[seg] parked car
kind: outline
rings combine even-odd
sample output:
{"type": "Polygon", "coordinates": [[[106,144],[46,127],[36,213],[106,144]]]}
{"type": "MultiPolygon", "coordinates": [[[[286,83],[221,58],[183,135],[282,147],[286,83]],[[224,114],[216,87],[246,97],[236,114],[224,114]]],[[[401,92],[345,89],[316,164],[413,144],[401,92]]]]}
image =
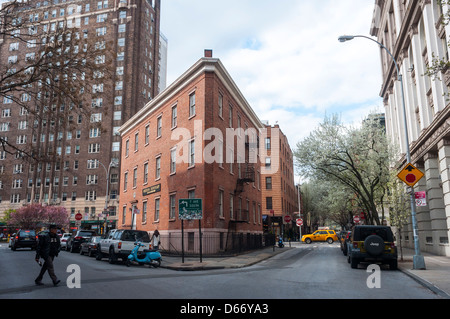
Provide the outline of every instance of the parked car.
{"type": "Polygon", "coordinates": [[[97,252],[96,259],[99,260],[107,256],[110,264],[114,264],[119,258],[124,262],[127,260],[128,256],[135,247],[134,243],[138,241],[143,244],[139,249],[140,252],[146,249],[151,249],[150,238],[146,231],[114,229],[109,231],[105,238],[102,238],[100,242],[97,246],[97,252]]]}
{"type": "Polygon", "coordinates": [[[17,233],[10,237],[10,241],[9,245],[11,249],[11,250],[15,251],[18,248],[27,248],[36,249],[38,241],[37,240],[37,236],[35,230],[24,230],[20,229],[17,233]]]}
{"type": "Polygon", "coordinates": [[[330,244],[334,243],[333,242],[338,240],[338,238],[335,231],[333,230],[318,230],[313,233],[314,234],[309,234],[302,236],[302,241],[306,243],[306,244],[310,244],[312,242],[326,241],[330,244]]]}
{"type": "Polygon", "coordinates": [[[66,249],[67,245],[67,242],[72,235],[71,233],[64,233],[61,237],[61,241],[60,239],[61,245],[61,249],[66,249]]]}
{"type": "Polygon", "coordinates": [[[389,265],[390,269],[394,270],[397,269],[398,263],[397,247],[395,245],[394,236],[390,227],[388,226],[362,225],[358,225],[354,227],[351,236],[351,242],[348,246],[348,260],[351,265],[351,268],[357,268],[358,264],[362,262],[375,262],[389,265]]]}
{"type": "Polygon", "coordinates": [[[89,257],[92,257],[96,255],[97,251],[97,246],[100,241],[102,237],[100,236],[94,236],[90,238],[85,240],[82,244],[81,242],[80,250],[80,254],[82,255],[86,253],[89,257]]]}
{"type": "Polygon", "coordinates": [[[67,242],[67,245],[66,250],[70,251],[71,253],[78,252],[80,248],[82,242],[86,241],[85,240],[94,236],[96,236],[96,231],[88,230],[79,230],[75,235],[71,236],[67,242]]]}

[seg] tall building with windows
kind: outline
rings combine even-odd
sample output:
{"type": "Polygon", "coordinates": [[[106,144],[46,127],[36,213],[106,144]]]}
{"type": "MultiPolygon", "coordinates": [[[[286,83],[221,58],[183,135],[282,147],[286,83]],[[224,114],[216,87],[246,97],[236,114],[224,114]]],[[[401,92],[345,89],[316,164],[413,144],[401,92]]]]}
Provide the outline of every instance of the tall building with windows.
{"type": "Polygon", "coordinates": [[[279,235],[283,234],[292,238],[294,234],[298,233],[295,224],[295,220],[300,217],[297,213],[298,211],[298,194],[294,179],[294,173],[293,154],[286,136],[280,129],[278,124],[273,125],[265,124],[267,133],[264,139],[265,158],[262,160],[266,169],[264,173],[261,177],[262,183],[262,196],[264,231],[279,235]],[[290,216],[290,222],[285,222],[285,216],[290,216]]]}
{"type": "MultiPolygon", "coordinates": [[[[450,27],[448,23],[449,6],[446,1],[424,1],[377,0],[374,13],[371,34],[391,52],[398,63],[403,80],[403,87],[405,94],[407,128],[412,163],[426,174],[415,187],[416,192],[425,192],[427,205],[417,207],[418,233],[421,251],[450,256],[450,111],[449,96],[450,74],[448,50],[450,27]],[[435,78],[426,74],[429,67],[438,66],[435,78]]],[[[383,81],[380,95],[384,98],[387,134],[401,147],[402,157],[398,159],[399,169],[406,165],[406,129],[404,125],[401,86],[393,60],[384,49],[380,49],[383,81]]],[[[403,243],[410,247],[414,247],[414,235],[411,223],[407,223],[401,235],[403,243]]]]}
{"type": "MultiPolygon", "coordinates": [[[[48,1],[30,0],[25,7],[20,8],[21,19],[29,20],[26,30],[16,30],[16,36],[0,32],[0,65],[8,65],[9,70],[19,67],[21,61],[37,54],[58,39],[47,38],[46,32],[60,28],[72,28],[71,37],[84,38],[93,41],[97,48],[108,42],[112,59],[110,65],[104,65],[112,69],[111,76],[103,76],[102,72],[98,72],[92,90],[84,96],[78,107],[89,108],[91,116],[87,117],[78,114],[69,117],[70,126],[65,130],[51,132],[46,129],[54,125],[54,121],[46,122],[34,117],[16,104],[13,96],[3,96],[0,102],[0,136],[17,144],[27,143],[38,148],[54,150],[55,161],[32,163],[0,149],[0,213],[10,208],[16,208],[34,202],[65,206],[72,216],[79,212],[83,214],[85,227],[100,225],[100,221],[105,219],[104,208],[108,206],[110,227],[115,226],[116,210],[119,199],[119,165],[121,141],[118,131],[120,126],[135,114],[159,93],[160,63],[160,0],[58,0],[48,1]],[[16,40],[21,35],[30,32],[40,35],[41,40],[32,45],[16,40]],[[101,123],[100,127],[92,124],[101,123]]],[[[65,110],[68,105],[53,100],[43,107],[65,110]]],[[[100,55],[94,58],[97,65],[106,62],[100,55]]],[[[29,86],[36,88],[36,83],[29,86]]]]}

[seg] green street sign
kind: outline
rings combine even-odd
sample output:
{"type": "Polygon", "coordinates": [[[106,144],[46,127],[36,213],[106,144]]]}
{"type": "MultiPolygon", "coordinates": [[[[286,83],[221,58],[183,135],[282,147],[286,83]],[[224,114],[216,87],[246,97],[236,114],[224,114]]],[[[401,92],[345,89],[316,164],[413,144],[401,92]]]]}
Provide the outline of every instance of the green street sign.
{"type": "Polygon", "coordinates": [[[179,199],[179,206],[178,204],[179,212],[179,216],[180,220],[199,220],[203,218],[202,209],[202,199],[179,199]]]}

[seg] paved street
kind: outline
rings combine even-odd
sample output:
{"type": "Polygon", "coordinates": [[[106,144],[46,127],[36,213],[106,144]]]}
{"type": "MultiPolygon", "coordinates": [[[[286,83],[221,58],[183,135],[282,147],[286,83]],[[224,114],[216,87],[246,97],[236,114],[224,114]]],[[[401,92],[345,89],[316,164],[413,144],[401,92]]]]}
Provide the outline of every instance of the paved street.
{"type": "Polygon", "coordinates": [[[367,285],[367,280],[370,275],[363,266],[356,270],[350,268],[337,243],[330,245],[323,243],[307,245],[297,243],[280,254],[245,268],[193,271],[180,271],[164,268],[155,269],[144,266],[133,266],[129,268],[121,264],[111,265],[106,260],[98,261],[89,257],[62,251],[55,262],[56,272],[61,281],[60,287],[53,287],[47,274],[44,279],[45,286],[34,286],[34,280],[39,271],[39,267],[34,261],[35,252],[25,249],[12,252],[4,243],[0,247],[0,261],[2,269],[0,276],[0,299],[11,299],[59,298],[66,299],[90,298],[127,299],[294,299],[393,299],[437,299],[441,298],[402,272],[382,269],[380,276],[381,287],[370,289],[367,285]],[[79,265],[81,272],[81,288],[68,289],[66,281],[71,274],[65,271],[70,264],[79,265]]]}

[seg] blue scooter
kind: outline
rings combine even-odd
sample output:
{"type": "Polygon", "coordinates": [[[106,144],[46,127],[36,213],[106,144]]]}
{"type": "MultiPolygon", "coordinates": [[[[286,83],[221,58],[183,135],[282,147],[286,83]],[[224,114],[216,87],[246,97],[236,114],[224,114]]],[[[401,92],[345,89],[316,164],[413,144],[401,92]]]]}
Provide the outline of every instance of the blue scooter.
{"type": "Polygon", "coordinates": [[[135,248],[133,249],[128,257],[126,262],[126,266],[128,267],[133,263],[131,262],[136,262],[141,265],[146,264],[153,266],[155,268],[159,267],[161,263],[162,259],[161,254],[156,250],[145,250],[142,252],[138,252],[139,248],[143,246],[140,242],[136,242],[135,244],[135,248]]]}

